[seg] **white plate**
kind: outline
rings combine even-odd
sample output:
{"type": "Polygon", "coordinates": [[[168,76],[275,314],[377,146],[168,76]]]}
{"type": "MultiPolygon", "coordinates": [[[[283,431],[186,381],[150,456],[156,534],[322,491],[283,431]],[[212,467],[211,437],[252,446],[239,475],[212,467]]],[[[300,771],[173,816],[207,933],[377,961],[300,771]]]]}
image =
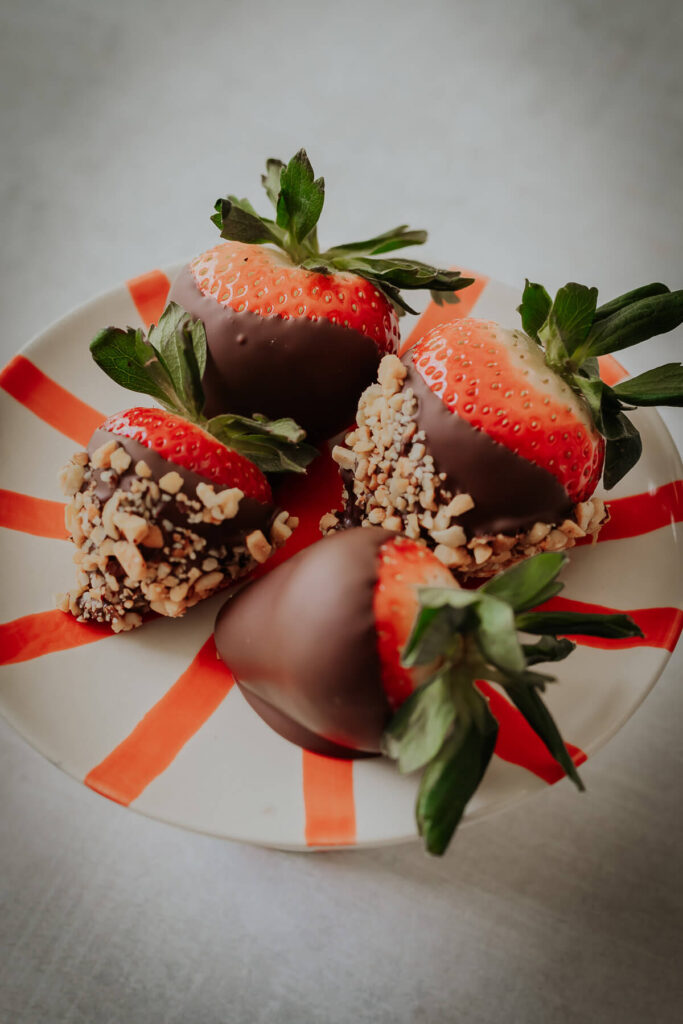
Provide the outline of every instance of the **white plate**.
{"type": "MultiPolygon", "coordinates": [[[[164,297],[164,274],[157,272],[105,294],[55,324],[23,350],[0,375],[0,427],[3,439],[0,500],[0,555],[6,576],[0,599],[0,660],[6,662],[0,682],[0,710],[17,731],[56,765],[103,794],[140,812],[180,826],[238,840],[293,849],[367,845],[408,840],[415,835],[413,808],[416,784],[383,761],[338,762],[306,754],[267,729],[216,662],[210,646],[188,672],[196,652],[209,639],[220,597],[194,609],[182,620],[157,620],[134,632],[69,647],[75,628],[80,638],[92,633],[52,609],[54,592],[69,588],[73,577],[72,548],[65,540],[33,534],[59,530],[59,507],[18,500],[16,494],[61,503],[57,471],[75,450],[81,449],[99,417],[134,403],[96,368],[88,354],[89,339],[105,324],[141,324],[140,308],[151,313],[164,297]]],[[[680,630],[679,585],[680,542],[674,521],[680,518],[680,491],[671,485],[683,475],[676,448],[657,413],[646,411],[636,414],[646,453],[638,465],[609,497],[619,521],[630,520],[637,535],[575,549],[565,576],[565,598],[626,610],[643,609],[647,642],[612,650],[583,646],[555,669],[560,681],[546,696],[566,740],[590,756],[618,730],[639,705],[663,669],[680,630]],[[635,507],[620,499],[645,494],[635,507]]],[[[479,819],[547,785],[553,763],[518,731],[513,717],[501,725],[501,753],[535,768],[535,772],[496,755],[465,819],[479,819]]],[[[514,325],[519,292],[482,278],[475,304],[476,315],[514,325]]],[[[469,312],[467,291],[459,307],[445,307],[441,317],[469,312]]]]}

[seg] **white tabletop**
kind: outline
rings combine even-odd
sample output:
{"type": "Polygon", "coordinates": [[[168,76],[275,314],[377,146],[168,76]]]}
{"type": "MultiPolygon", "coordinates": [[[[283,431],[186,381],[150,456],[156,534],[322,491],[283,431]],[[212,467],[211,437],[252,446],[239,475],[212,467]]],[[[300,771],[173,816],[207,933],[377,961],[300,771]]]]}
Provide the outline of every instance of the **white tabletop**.
{"type": "MultiPolygon", "coordinates": [[[[683,246],[681,183],[683,9],[673,0],[423,2],[220,0],[139,4],[136,0],[9,0],[0,17],[0,97],[3,139],[0,364],[41,328],[94,294],[153,267],[183,260],[215,240],[208,217],[214,197],[229,191],[255,197],[264,156],[288,157],[303,144],[328,185],[321,240],[336,243],[404,222],[431,229],[429,256],[470,266],[515,285],[528,276],[552,289],[573,279],[599,286],[604,298],[654,279],[680,287],[683,246]]],[[[13,1024],[222,1024],[226,1022],[474,1022],[671,1022],[680,1019],[683,825],[679,787],[682,768],[680,651],[646,702],[621,732],[582,769],[589,793],[582,798],[565,782],[497,816],[462,830],[443,860],[429,859],[418,845],[321,855],[282,854],[187,833],[125,811],[58,772],[3,724],[0,754],[0,1020],[13,1024]]],[[[622,355],[631,372],[679,357],[681,331],[622,355]]],[[[681,446],[681,416],[669,411],[664,416],[681,446]]]]}

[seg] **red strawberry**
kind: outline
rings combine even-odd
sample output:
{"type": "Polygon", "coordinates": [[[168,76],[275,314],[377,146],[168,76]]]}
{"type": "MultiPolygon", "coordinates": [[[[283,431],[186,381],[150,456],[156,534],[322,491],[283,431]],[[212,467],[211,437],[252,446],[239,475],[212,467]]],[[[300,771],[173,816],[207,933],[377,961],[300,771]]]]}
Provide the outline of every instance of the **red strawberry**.
{"type": "Polygon", "coordinates": [[[375,586],[373,604],[378,650],[380,658],[383,688],[392,708],[398,708],[414,690],[419,679],[415,668],[406,668],[401,662],[401,655],[407,644],[420,608],[417,589],[418,585],[440,587],[454,586],[454,581],[450,573],[426,546],[403,537],[397,537],[381,546],[379,553],[377,580],[375,586]]]}
{"type": "Polygon", "coordinates": [[[324,201],[324,180],[316,179],[303,149],[287,164],[269,159],[262,181],[276,210],[276,220],[260,217],[247,201],[232,196],[217,202],[213,219],[228,243],[218,245],[194,259],[173,284],[169,297],[204,322],[210,354],[203,380],[209,416],[229,411],[251,416],[257,412],[276,418],[291,414],[315,440],[330,437],[351,423],[360,392],[372,381],[382,354],[399,350],[398,314],[409,308],[401,296],[399,288],[430,288],[439,293],[452,293],[472,282],[451,271],[441,271],[417,261],[375,257],[426,240],[426,233],[400,227],[368,240],[319,251],[316,226],[324,201]]]}
{"type": "Polygon", "coordinates": [[[558,479],[574,503],[587,500],[593,493],[601,476],[604,456],[604,439],[594,425],[588,406],[559,375],[549,371],[542,349],[521,331],[507,330],[492,322],[466,318],[437,326],[417,343],[411,352],[412,362],[429,387],[452,412],[512,451],[546,470],[558,479]]]}
{"type": "Polygon", "coordinates": [[[544,550],[561,550],[587,534],[596,534],[605,518],[604,503],[593,495],[603,473],[606,488],[612,487],[637,460],[641,447],[639,436],[622,411],[633,406],[683,403],[683,372],[680,364],[671,364],[610,388],[599,379],[596,357],[671,329],[683,320],[683,294],[653,284],[596,309],[597,290],[573,284],[561,289],[553,303],[542,287],[527,284],[521,311],[527,334],[475,319],[455,320],[433,328],[401,361],[388,355],[379,368],[379,383],[367,389],[358,406],[357,427],[346,439],[349,448],[334,449],[347,487],[345,523],[373,523],[429,541],[444,564],[465,576],[495,574],[502,565],[544,550]]]}
{"type": "Polygon", "coordinates": [[[547,634],[556,630],[615,636],[638,635],[638,630],[626,616],[572,616],[550,626],[544,614],[526,610],[562,589],[555,579],[565,560],[561,554],[542,555],[499,576],[477,591],[461,590],[426,546],[373,528],[345,530],[304,550],[228,600],[218,616],[215,630],[216,646],[249,703],[279,733],[299,745],[326,755],[349,758],[383,751],[396,760],[402,772],[426,768],[417,802],[418,825],[431,852],[442,853],[493,752],[497,724],[475,683],[484,677],[502,684],[565,771],[580,785],[578,777],[555,726],[538,698],[538,688],[551,678],[528,670],[536,662],[564,658],[574,646],[547,634]],[[538,644],[521,647],[516,629],[544,636],[538,644]]]}
{"type": "Polygon", "coordinates": [[[147,611],[174,617],[266,560],[289,536],[298,522],[273,504],[271,487],[262,470],[303,469],[315,451],[300,443],[303,433],[290,419],[274,423],[231,416],[208,420],[203,415],[199,369],[205,364],[206,344],[202,325],[171,304],[146,341],[139,332],[107,328],[92,343],[93,356],[111,377],[134,390],[146,391],[167,405],[165,409],[133,408],[109,417],[91,439],[87,452],[78,453],[62,473],[63,488],[72,499],[66,510],[67,526],[77,549],[75,560],[79,570],[77,588],[60,598],[60,606],[82,620],[108,621],[116,632],[138,626],[147,611]]]}
{"type": "Polygon", "coordinates": [[[246,457],[227,447],[197,424],[161,409],[138,407],[115,414],[105,421],[101,429],[114,435],[133,439],[152,450],[170,464],[169,469],[182,467],[198,475],[215,486],[239,488],[248,497],[267,503],[272,500],[271,488],[262,471],[246,457]]]}

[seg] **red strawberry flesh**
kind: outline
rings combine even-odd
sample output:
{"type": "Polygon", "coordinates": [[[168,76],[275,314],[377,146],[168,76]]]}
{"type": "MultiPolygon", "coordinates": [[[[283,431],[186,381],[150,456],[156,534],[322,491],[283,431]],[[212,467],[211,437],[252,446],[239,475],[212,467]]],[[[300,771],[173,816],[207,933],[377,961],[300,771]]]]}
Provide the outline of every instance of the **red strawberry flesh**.
{"type": "Polygon", "coordinates": [[[451,587],[456,585],[450,572],[424,544],[402,537],[396,537],[385,541],[378,554],[378,573],[373,602],[383,686],[392,708],[397,708],[413,691],[420,680],[414,669],[406,669],[401,663],[401,656],[413,629],[419,608],[417,586],[451,587]]]}
{"type": "Polygon", "coordinates": [[[133,439],[153,450],[173,465],[182,467],[203,477],[215,486],[239,488],[248,497],[264,502],[272,501],[270,485],[260,469],[246,457],[226,447],[201,428],[180,417],[160,409],[138,407],[110,416],[100,428],[116,435],[133,439]]]}
{"type": "Polygon", "coordinates": [[[554,475],[564,487],[573,502],[584,501],[593,494],[601,475],[605,442],[592,424],[588,411],[580,398],[546,365],[541,348],[519,331],[509,331],[492,322],[466,318],[436,327],[417,343],[411,353],[414,365],[434,393],[439,396],[449,409],[494,440],[554,475]]]}

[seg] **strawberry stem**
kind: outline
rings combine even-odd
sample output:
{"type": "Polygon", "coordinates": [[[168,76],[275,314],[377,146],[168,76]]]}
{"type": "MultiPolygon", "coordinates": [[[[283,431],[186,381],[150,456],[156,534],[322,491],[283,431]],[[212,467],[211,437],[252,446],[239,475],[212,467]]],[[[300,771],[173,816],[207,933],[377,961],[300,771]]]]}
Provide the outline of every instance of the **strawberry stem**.
{"type": "Polygon", "coordinates": [[[672,292],[662,283],[653,283],[634,290],[597,307],[597,289],[570,282],[561,288],[553,301],[543,286],[527,281],[519,310],[524,330],[543,348],[547,365],[564,380],[587,404],[596,428],[606,439],[604,483],[607,490],[619,482],[638,460],[642,451],[642,444],[637,430],[624,413],[637,406],[654,404],[674,406],[683,405],[683,366],[674,363],[648,372],[630,382],[611,388],[600,379],[598,357],[632,346],[672,330],[683,323],[683,290],[672,292]]]}
{"type": "Polygon", "coordinates": [[[475,592],[451,587],[417,587],[421,607],[402,658],[404,666],[433,665],[433,675],[402,704],[390,722],[383,737],[383,749],[403,773],[423,769],[416,805],[416,821],[428,852],[439,855],[445,851],[471,797],[481,781],[494,749],[498,726],[488,704],[476,685],[479,679],[500,684],[568,777],[582,790],[583,785],[557,727],[540,695],[554,677],[531,670],[531,666],[543,661],[558,661],[569,655],[576,645],[565,639],[558,639],[554,633],[615,637],[643,636],[638,627],[626,615],[583,615],[579,613],[552,613],[529,610],[563,588],[556,578],[568,559],[560,553],[542,553],[494,577],[475,592]],[[534,644],[521,644],[518,631],[539,635],[542,639],[534,644]]]}
{"type": "Polygon", "coordinates": [[[276,212],[275,220],[260,216],[247,200],[231,195],[216,201],[211,219],[225,239],[256,244],[272,244],[286,252],[294,264],[316,272],[331,274],[337,271],[348,271],[363,277],[384,293],[400,315],[405,311],[414,312],[401,295],[401,289],[430,289],[434,294],[453,296],[455,292],[473,283],[472,279],[462,277],[458,271],[441,270],[419,261],[397,258],[382,260],[376,257],[401,248],[423,244],[427,239],[427,232],[403,225],[364,241],[348,243],[320,252],[317,237],[317,224],[324,204],[324,180],[316,177],[305,150],[301,149],[287,164],[273,158],[266,161],[266,172],[260,179],[276,212]]]}

